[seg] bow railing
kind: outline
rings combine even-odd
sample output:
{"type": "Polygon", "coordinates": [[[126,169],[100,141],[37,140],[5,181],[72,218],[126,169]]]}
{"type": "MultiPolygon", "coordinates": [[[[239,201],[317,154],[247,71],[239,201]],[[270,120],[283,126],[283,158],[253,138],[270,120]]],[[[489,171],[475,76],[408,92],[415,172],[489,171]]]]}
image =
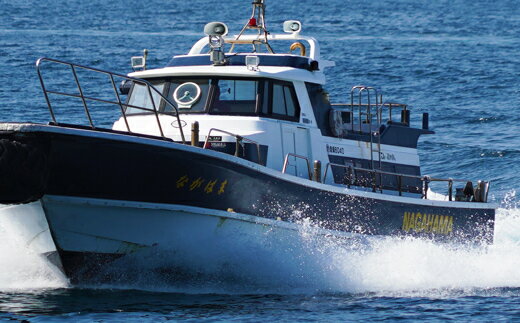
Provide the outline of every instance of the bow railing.
{"type": "Polygon", "coordinates": [[[165,115],[174,116],[176,119],[182,142],[186,142],[179,116],[178,108],[156,88],[149,82],[143,79],[136,78],[95,68],[72,63],[44,57],[37,60],[36,65],[37,72],[44,95],[51,117],[52,123],[59,125],[57,118],[50,99],[49,94],[76,98],[81,100],[84,111],[90,127],[93,129],[101,129],[95,123],[88,105],[89,102],[95,102],[119,106],[122,118],[123,118],[127,132],[132,133],[126,112],[127,108],[131,108],[153,113],[157,122],[158,129],[161,137],[165,139],[170,139],[165,137],[163,129],[160,121],[160,115],[165,115]],[[69,67],[77,88],[78,92],[74,93],[50,90],[46,86],[42,72],[42,62],[48,62],[69,67]],[[109,83],[114,92],[115,100],[106,99],[87,95],[85,95],[84,87],[80,81],[78,74],[78,70],[89,71],[102,74],[108,76],[109,83]],[[120,79],[138,84],[146,87],[151,104],[151,108],[137,105],[128,104],[123,101],[116,85],[115,78],[120,79]],[[159,111],[159,106],[163,101],[165,105],[170,106],[173,112],[159,111]],[[154,96],[159,97],[159,102],[154,101],[154,96]]]}

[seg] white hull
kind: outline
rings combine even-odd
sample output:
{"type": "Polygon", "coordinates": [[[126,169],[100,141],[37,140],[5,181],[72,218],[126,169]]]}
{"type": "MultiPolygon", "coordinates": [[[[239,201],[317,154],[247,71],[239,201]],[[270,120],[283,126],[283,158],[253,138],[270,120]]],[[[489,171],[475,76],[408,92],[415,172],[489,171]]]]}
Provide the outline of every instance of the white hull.
{"type": "MultiPolygon", "coordinates": [[[[328,241],[331,235],[340,239],[340,243],[355,246],[367,246],[366,236],[338,232],[314,228],[303,220],[298,224],[260,218],[236,213],[192,207],[118,201],[50,196],[45,196],[43,201],[56,243],[65,254],[70,253],[89,255],[126,255],[102,267],[98,265],[96,272],[107,274],[107,270],[116,275],[121,275],[121,270],[130,269],[134,271],[151,270],[170,271],[200,275],[239,276],[254,280],[266,274],[278,277],[281,272],[295,274],[295,267],[301,266],[303,261],[309,261],[308,254],[316,251],[316,246],[320,245],[326,236],[328,241]],[[259,272],[257,268],[266,268],[259,272]]],[[[73,265],[81,267],[90,265],[82,263],[73,265]]]]}

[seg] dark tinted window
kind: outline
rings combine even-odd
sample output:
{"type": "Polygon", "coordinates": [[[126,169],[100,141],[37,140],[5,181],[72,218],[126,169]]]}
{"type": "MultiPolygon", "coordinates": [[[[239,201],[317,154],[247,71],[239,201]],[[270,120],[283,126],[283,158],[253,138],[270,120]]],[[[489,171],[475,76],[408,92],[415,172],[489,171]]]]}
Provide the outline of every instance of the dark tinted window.
{"type": "Polygon", "coordinates": [[[299,107],[296,99],[296,95],[292,83],[286,82],[272,82],[271,90],[272,92],[272,115],[284,119],[297,120],[299,116],[299,107]]]}
{"type": "Polygon", "coordinates": [[[318,125],[323,135],[330,136],[334,135],[330,132],[329,116],[331,106],[327,92],[323,89],[321,85],[312,83],[306,83],[306,85],[309,96],[310,101],[313,109],[315,118],[318,125]]]}
{"type": "Polygon", "coordinates": [[[275,114],[283,115],[287,115],[287,113],[284,94],[283,88],[281,85],[275,84],[273,86],[273,92],[272,97],[273,95],[272,104],[272,113],[275,114]]]}
{"type": "MultiPolygon", "coordinates": [[[[210,79],[174,79],[169,81],[171,82],[168,97],[178,108],[180,113],[197,113],[204,112],[208,97],[210,85],[210,79]]],[[[166,112],[172,112],[173,108],[167,106],[166,112]]]]}
{"type": "Polygon", "coordinates": [[[221,114],[255,114],[256,110],[256,100],[259,87],[259,81],[253,80],[236,80],[220,79],[215,89],[214,99],[211,111],[212,113],[221,114]]]}

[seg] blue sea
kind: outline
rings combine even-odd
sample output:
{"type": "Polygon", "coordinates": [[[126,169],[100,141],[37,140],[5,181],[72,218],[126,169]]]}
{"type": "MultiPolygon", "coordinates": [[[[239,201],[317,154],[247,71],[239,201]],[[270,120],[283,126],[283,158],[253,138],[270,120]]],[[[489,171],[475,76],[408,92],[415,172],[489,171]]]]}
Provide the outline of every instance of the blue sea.
{"type": "MultiPolygon", "coordinates": [[[[422,137],[419,147],[423,173],[434,176],[491,180],[491,199],[499,205],[494,244],[486,249],[458,249],[415,240],[388,240],[371,250],[353,251],[332,240],[309,245],[300,262],[287,263],[275,274],[269,264],[250,274],[254,278],[242,284],[215,279],[180,286],[161,279],[72,288],[60,272],[25,247],[0,219],[0,320],[32,322],[63,321],[99,322],[112,321],[359,321],[363,320],[458,321],[520,321],[520,212],[516,195],[520,185],[520,6],[517,1],[447,0],[427,1],[421,0],[325,1],[293,0],[279,1],[267,0],[267,25],[272,32],[281,32],[283,20],[296,19],[303,22],[303,33],[319,39],[324,57],[337,63],[326,71],[330,96],[335,103],[348,102],[351,87],[360,84],[376,86],[384,93],[385,100],[407,103],[412,110],[412,123],[419,125],[422,112],[430,113],[430,126],[437,134],[422,137]]],[[[0,0],[0,121],[48,122],[50,118],[35,70],[35,59],[45,56],[123,73],[131,72],[130,57],[140,55],[145,48],[149,50],[149,66],[163,67],[174,54],[184,54],[201,35],[206,22],[226,21],[232,33],[237,33],[250,16],[251,0],[211,1],[207,0],[171,1],[0,0]]],[[[60,88],[73,89],[74,84],[56,76],[50,81],[60,88]]],[[[75,122],[80,115],[66,109],[59,120],[75,122]]]]}

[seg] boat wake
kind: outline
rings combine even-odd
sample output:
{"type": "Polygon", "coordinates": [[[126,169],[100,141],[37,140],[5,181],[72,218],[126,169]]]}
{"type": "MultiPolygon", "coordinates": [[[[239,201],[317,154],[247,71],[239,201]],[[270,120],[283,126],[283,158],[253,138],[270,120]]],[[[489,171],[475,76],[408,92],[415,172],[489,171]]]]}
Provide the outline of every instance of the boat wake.
{"type": "MultiPolygon", "coordinates": [[[[388,238],[371,242],[369,248],[362,242],[349,241],[317,234],[312,224],[302,220],[302,228],[299,234],[300,239],[283,245],[273,244],[266,249],[270,252],[262,254],[251,250],[244,250],[230,258],[222,259],[217,250],[214,258],[200,264],[204,269],[192,275],[165,269],[171,265],[167,253],[156,255],[161,250],[154,250],[152,254],[141,254],[137,257],[126,257],[110,268],[111,280],[109,285],[101,279],[97,284],[85,286],[91,288],[117,288],[189,293],[279,293],[283,294],[304,293],[373,293],[386,295],[435,291],[453,292],[520,287],[520,210],[515,203],[515,192],[509,192],[496,214],[495,244],[486,248],[455,248],[415,239],[402,239],[388,238]]],[[[11,290],[27,290],[68,287],[68,281],[54,266],[24,246],[10,229],[8,223],[0,219],[0,291],[11,290]]]]}

